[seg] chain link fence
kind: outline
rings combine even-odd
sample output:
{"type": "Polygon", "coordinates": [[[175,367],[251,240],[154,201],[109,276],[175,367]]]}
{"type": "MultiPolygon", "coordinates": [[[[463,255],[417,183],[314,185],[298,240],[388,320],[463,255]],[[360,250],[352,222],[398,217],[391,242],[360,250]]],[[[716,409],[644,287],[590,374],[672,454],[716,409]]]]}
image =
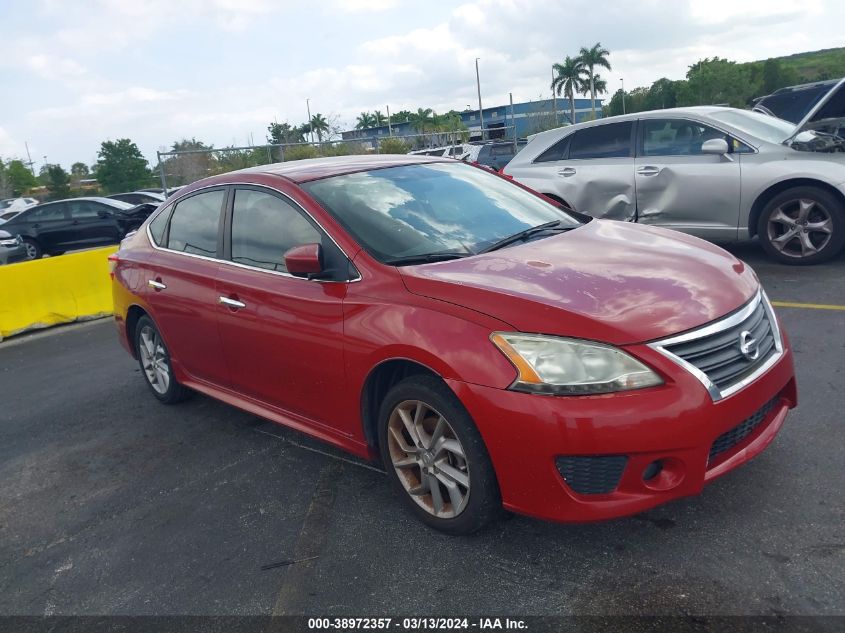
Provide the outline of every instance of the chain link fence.
{"type": "MultiPolygon", "coordinates": [[[[460,145],[468,142],[470,131],[464,130],[444,131],[398,135],[379,135],[321,141],[239,146],[204,149],[192,149],[157,152],[157,170],[161,186],[165,190],[189,184],[204,177],[250,167],[302,159],[349,155],[398,154],[460,145]]],[[[514,126],[505,126],[495,130],[502,138],[490,140],[512,140],[505,138],[514,126]]]]}

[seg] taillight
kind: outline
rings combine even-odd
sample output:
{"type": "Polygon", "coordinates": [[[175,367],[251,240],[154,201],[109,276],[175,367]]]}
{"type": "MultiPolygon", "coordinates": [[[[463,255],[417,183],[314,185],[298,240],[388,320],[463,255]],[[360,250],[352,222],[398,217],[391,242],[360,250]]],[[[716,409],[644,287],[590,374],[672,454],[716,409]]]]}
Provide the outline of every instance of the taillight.
{"type": "Polygon", "coordinates": [[[117,253],[113,253],[108,256],[109,270],[109,274],[112,281],[114,278],[116,268],[119,261],[119,257],[117,253]]]}

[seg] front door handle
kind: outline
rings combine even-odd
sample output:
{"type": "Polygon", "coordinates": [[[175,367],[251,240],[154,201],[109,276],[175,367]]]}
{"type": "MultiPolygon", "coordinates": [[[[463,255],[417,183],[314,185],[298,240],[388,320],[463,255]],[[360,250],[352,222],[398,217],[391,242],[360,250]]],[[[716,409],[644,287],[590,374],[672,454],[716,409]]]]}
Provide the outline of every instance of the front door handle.
{"type": "Polygon", "coordinates": [[[572,176],[576,174],[576,169],[572,167],[566,167],[559,170],[558,171],[558,175],[565,177],[572,176]]]}
{"type": "Polygon", "coordinates": [[[238,309],[245,308],[246,304],[238,300],[223,296],[218,297],[218,303],[234,309],[238,309]]]}
{"type": "Polygon", "coordinates": [[[637,173],[644,176],[652,176],[660,174],[661,168],[654,166],[644,166],[637,169],[637,173]]]}
{"type": "Polygon", "coordinates": [[[159,280],[150,279],[148,282],[148,286],[152,288],[157,291],[165,290],[167,286],[159,280]]]}

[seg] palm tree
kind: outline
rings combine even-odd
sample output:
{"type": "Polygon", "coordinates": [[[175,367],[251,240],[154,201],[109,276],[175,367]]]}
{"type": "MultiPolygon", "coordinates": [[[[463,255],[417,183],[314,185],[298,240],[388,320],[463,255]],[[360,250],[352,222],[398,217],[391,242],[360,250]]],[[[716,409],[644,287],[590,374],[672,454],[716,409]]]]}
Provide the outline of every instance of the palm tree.
{"type": "Polygon", "coordinates": [[[559,96],[562,92],[568,98],[570,103],[571,123],[575,124],[575,94],[583,92],[585,85],[585,80],[586,70],[580,58],[574,59],[567,55],[563,63],[564,64],[554,63],[553,68],[555,75],[550,88],[559,96]]]}
{"type": "Polygon", "coordinates": [[[411,113],[410,120],[411,126],[420,134],[424,134],[435,122],[433,109],[429,108],[418,108],[417,113],[411,113]]]}
{"type": "Polygon", "coordinates": [[[329,126],[327,120],[319,112],[318,114],[313,115],[310,122],[310,129],[317,134],[318,142],[322,142],[323,133],[329,132],[329,126]]]}
{"type": "Polygon", "coordinates": [[[600,41],[590,48],[582,47],[580,53],[579,57],[585,68],[588,76],[592,107],[592,112],[594,120],[596,115],[595,98],[596,93],[595,86],[595,68],[602,67],[612,71],[608,58],[610,52],[601,46],[600,41]]]}
{"type": "Polygon", "coordinates": [[[607,82],[597,73],[594,77],[594,86],[595,94],[598,95],[607,94],[607,82]]]}
{"type": "Polygon", "coordinates": [[[372,117],[376,126],[382,126],[385,119],[384,115],[378,110],[373,112],[372,117]]]}
{"type": "Polygon", "coordinates": [[[357,122],[355,128],[361,130],[371,128],[374,126],[374,116],[367,112],[361,112],[357,118],[357,122]]]}

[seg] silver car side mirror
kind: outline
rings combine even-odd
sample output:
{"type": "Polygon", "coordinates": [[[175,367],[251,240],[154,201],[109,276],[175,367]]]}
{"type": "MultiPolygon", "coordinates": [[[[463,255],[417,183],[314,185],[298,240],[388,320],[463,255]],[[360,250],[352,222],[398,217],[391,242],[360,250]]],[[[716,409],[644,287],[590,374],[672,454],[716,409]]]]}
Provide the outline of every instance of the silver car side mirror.
{"type": "Polygon", "coordinates": [[[701,148],[701,152],[705,154],[727,155],[729,151],[729,147],[727,141],[721,138],[717,138],[715,139],[711,139],[704,141],[701,148]]]}

